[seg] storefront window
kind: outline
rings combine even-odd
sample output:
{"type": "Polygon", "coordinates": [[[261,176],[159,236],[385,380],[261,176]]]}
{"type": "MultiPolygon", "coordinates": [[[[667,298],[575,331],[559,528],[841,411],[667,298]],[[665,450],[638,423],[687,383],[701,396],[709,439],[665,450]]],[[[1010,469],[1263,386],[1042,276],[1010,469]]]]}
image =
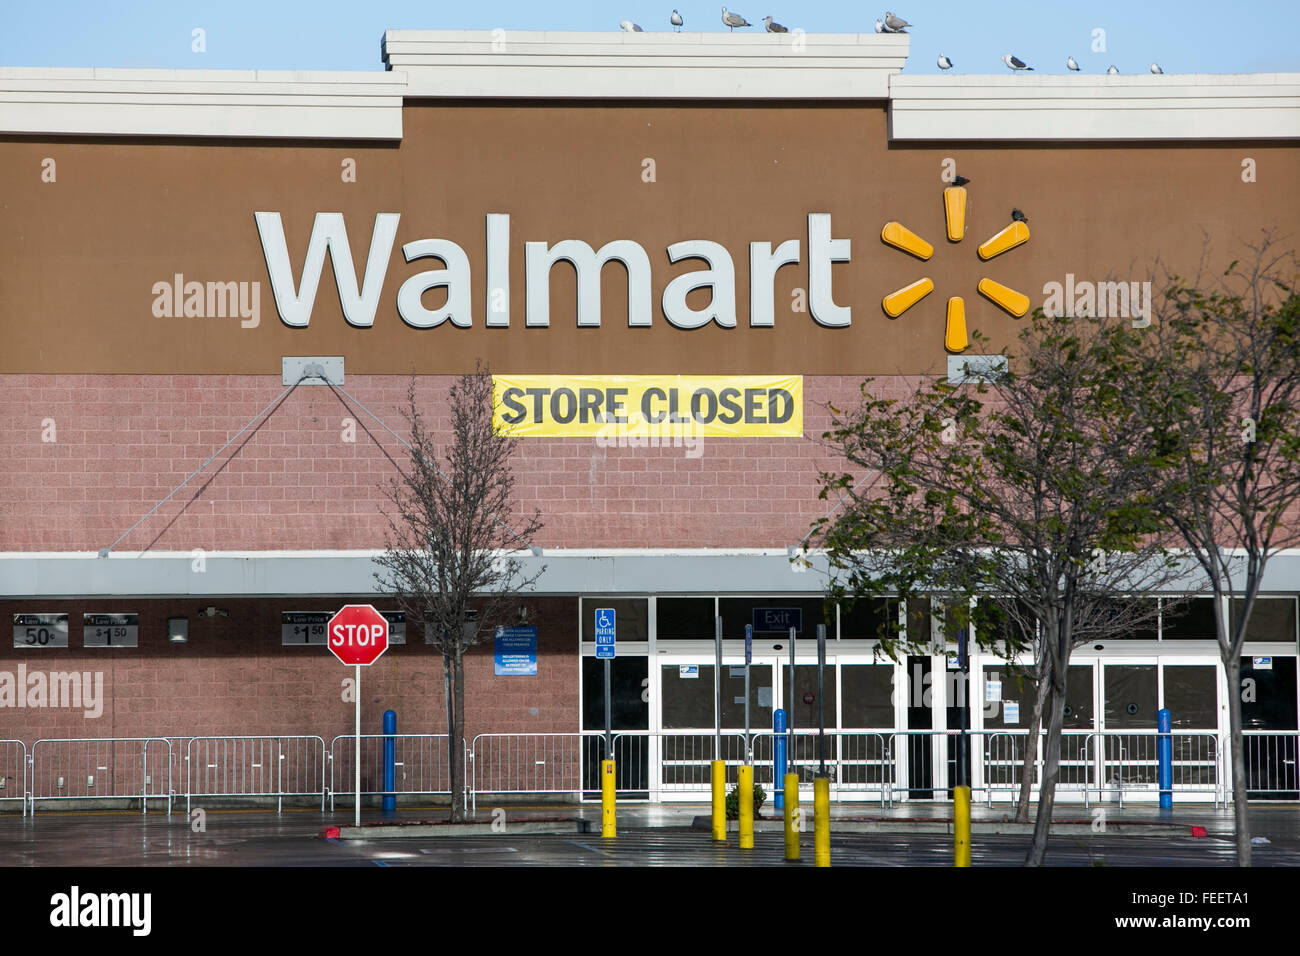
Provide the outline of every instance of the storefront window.
{"type": "Polygon", "coordinates": [[[1105,716],[1107,729],[1156,729],[1157,678],[1155,665],[1107,665],[1104,672],[1105,716]]]}
{"type": "Polygon", "coordinates": [[[648,641],[648,599],[644,598],[584,598],[581,605],[582,623],[582,639],[584,643],[595,643],[595,613],[597,609],[612,608],[615,612],[616,640],[618,644],[648,641]]]}
{"type": "Polygon", "coordinates": [[[754,597],[750,598],[724,598],[719,601],[719,611],[723,620],[723,638],[731,640],[744,640],[746,624],[755,624],[755,611],[771,611],[770,615],[759,613],[759,627],[755,629],[755,638],[788,637],[788,632],[773,622],[796,619],[794,615],[781,615],[780,611],[799,610],[799,629],[796,634],[796,639],[816,639],[816,624],[826,623],[828,641],[836,638],[836,623],[833,609],[829,620],[824,619],[824,601],[820,598],[792,597],[784,598],[754,597]]]}
{"type": "MultiPolygon", "coordinates": [[[[749,719],[751,730],[770,730],[772,726],[773,707],[772,667],[765,665],[750,665],[749,719]]],[[[721,680],[722,726],[729,729],[743,729],[745,725],[745,667],[741,665],[724,666],[721,680]]]]}
{"type": "Polygon", "coordinates": [[[882,637],[897,637],[898,611],[898,601],[891,599],[864,599],[855,603],[851,608],[844,605],[840,607],[840,635],[843,639],[860,640],[878,640],[882,637]],[[882,635],[882,625],[886,628],[882,635]]]}
{"type": "Polygon", "coordinates": [[[843,686],[841,699],[843,720],[843,726],[847,728],[893,728],[895,724],[894,692],[896,669],[891,665],[854,665],[844,664],[840,669],[843,686]]]}
{"type": "Polygon", "coordinates": [[[662,711],[662,725],[664,729],[711,728],[715,726],[714,705],[714,665],[710,664],[694,665],[661,665],[662,711]]]}
{"type": "Polygon", "coordinates": [[[1216,640],[1216,626],[1214,616],[1214,598],[1194,598],[1184,602],[1175,603],[1167,599],[1162,602],[1161,640],[1216,640]]]}
{"type": "Polygon", "coordinates": [[[659,598],[656,603],[657,626],[656,639],[660,641],[683,640],[704,640],[713,641],[715,637],[715,602],[713,598],[659,598]]]}
{"type": "Polygon", "coordinates": [[[1093,702],[1093,667],[1086,665],[1071,665],[1067,671],[1066,694],[1063,728],[1067,730],[1092,729],[1094,709],[1093,702]]]}
{"type": "Polygon", "coordinates": [[[1170,711],[1172,730],[1216,730],[1218,725],[1217,712],[1217,668],[1212,665],[1175,665],[1165,664],[1163,672],[1164,682],[1164,707],[1170,711]]]}
{"type": "MultiPolygon", "coordinates": [[[[1296,641],[1296,601],[1292,598],[1275,599],[1271,598],[1258,598],[1255,603],[1247,627],[1246,642],[1282,642],[1290,644],[1296,641]]],[[[1234,628],[1237,624],[1243,602],[1235,599],[1232,603],[1231,623],[1234,628]]]]}
{"type": "Polygon", "coordinates": [[[1088,640],[1105,641],[1121,640],[1156,641],[1159,635],[1159,603],[1156,599],[1126,598],[1107,602],[1099,606],[1086,624],[1088,640]]]}

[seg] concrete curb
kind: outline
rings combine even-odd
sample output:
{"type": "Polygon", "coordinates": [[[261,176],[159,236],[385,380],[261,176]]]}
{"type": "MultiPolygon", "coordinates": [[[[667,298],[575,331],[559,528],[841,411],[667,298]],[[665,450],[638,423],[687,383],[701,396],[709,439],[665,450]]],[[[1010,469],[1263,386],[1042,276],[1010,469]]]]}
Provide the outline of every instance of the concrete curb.
{"type": "Polygon", "coordinates": [[[320,832],[321,838],[346,840],[399,839],[438,837],[472,837],[528,834],[535,835],[566,835],[591,832],[593,822],[575,818],[521,821],[506,824],[505,830],[493,829],[497,824],[480,822],[457,824],[443,822],[379,823],[357,826],[322,826],[320,832]]]}
{"type": "MultiPolygon", "coordinates": [[[[953,833],[953,823],[949,820],[907,820],[841,819],[831,818],[832,833],[953,833]]],[[[1183,823],[1149,823],[1108,821],[1104,832],[1110,836],[1158,836],[1169,837],[1196,836],[1194,825],[1183,823]]],[[[1034,824],[1009,821],[973,821],[971,827],[972,834],[997,835],[1028,835],[1033,833],[1034,824]]],[[[1052,834],[1081,834],[1098,832],[1091,821],[1062,821],[1051,823],[1052,834]]],[[[784,832],[784,821],[774,819],[755,819],[754,832],[784,832]]],[[[696,815],[691,825],[693,830],[711,831],[711,817],[696,815]]],[[[727,821],[727,833],[734,833],[737,829],[737,821],[727,821]]],[[[806,832],[813,832],[810,825],[806,832]]]]}

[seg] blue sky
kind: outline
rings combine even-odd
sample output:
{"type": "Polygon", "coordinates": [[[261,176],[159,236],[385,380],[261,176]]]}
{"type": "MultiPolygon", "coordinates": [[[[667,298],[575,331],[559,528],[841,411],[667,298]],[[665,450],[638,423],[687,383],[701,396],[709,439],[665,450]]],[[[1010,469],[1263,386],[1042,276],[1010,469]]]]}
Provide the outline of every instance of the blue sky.
{"type": "MultiPolygon", "coordinates": [[[[40,3],[36,0],[0,0],[0,66],[70,66],[234,69],[381,70],[379,43],[384,29],[618,30],[619,20],[632,19],[648,31],[669,29],[668,16],[675,5],[691,31],[724,32],[719,2],[622,0],[486,0],[454,3],[443,0],[208,0],[107,0],[40,3]],[[206,52],[194,53],[190,36],[196,27],[205,30],[206,52]]],[[[1293,0],[1215,0],[1098,0],[1086,3],[1015,0],[881,0],[914,25],[907,73],[936,73],[936,55],[946,53],[959,73],[1005,73],[999,56],[1010,51],[1040,72],[1065,72],[1065,57],[1073,55],[1086,72],[1103,72],[1113,63],[1124,73],[1144,72],[1154,59],[1169,73],[1300,72],[1300,4],[1293,0]],[[1094,30],[1104,30],[1105,51],[1094,51],[1094,30]]],[[[885,11],[857,0],[734,0],[734,9],[756,24],[768,13],[788,27],[814,32],[869,32],[885,11]]]]}

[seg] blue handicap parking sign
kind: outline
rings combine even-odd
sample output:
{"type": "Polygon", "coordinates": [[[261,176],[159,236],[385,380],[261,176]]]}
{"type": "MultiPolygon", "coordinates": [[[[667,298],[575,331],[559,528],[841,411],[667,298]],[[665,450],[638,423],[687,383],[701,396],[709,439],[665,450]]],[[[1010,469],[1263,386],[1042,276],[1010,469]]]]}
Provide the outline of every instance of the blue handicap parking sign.
{"type": "Polygon", "coordinates": [[[616,616],[613,608],[596,608],[595,613],[595,633],[598,659],[611,659],[616,657],[616,616]]]}

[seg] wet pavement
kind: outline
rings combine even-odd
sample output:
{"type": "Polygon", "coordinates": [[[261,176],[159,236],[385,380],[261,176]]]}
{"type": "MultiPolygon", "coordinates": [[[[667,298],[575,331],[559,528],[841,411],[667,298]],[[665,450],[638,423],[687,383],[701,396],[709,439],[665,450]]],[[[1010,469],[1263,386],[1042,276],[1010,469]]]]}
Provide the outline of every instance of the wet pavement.
{"type": "MultiPolygon", "coordinates": [[[[323,825],[351,825],[353,813],[292,810],[279,814],[258,810],[207,810],[192,819],[180,811],[170,814],[93,811],[39,812],[35,818],[0,815],[0,863],[6,866],[127,867],[198,867],[517,866],[614,867],[784,865],[781,832],[757,831],[754,850],[740,850],[733,832],[724,844],[714,844],[707,830],[691,829],[692,820],[709,812],[707,804],[620,807],[618,837],[608,841],[599,835],[600,806],[506,807],[480,810],[477,820],[498,822],[502,831],[485,836],[328,840],[319,836],[323,825]],[[511,822],[558,817],[573,818],[572,832],[543,835],[511,831],[511,822]],[[578,832],[583,819],[590,832],[578,832]]],[[[1054,866],[1226,867],[1235,865],[1230,812],[1208,808],[1179,808],[1171,819],[1154,808],[1105,808],[1105,815],[1079,807],[1058,808],[1057,821],[1073,820],[1082,827],[1053,835],[1046,862],[1054,866]],[[1126,836],[1125,824],[1170,823],[1165,833],[1126,836]],[[1209,836],[1193,837],[1191,825],[1204,826],[1209,836]]],[[[832,816],[832,865],[884,867],[952,866],[952,838],[948,834],[911,832],[917,821],[950,820],[951,808],[945,804],[910,805],[885,812],[878,807],[836,807],[832,816]],[[885,822],[883,831],[864,833],[835,832],[835,825],[852,819],[885,822]]],[[[1252,832],[1271,841],[1254,849],[1256,866],[1300,866],[1300,806],[1255,806],[1251,811],[1252,832]]],[[[976,835],[972,841],[973,865],[1020,866],[1030,839],[1027,834],[976,835]]],[[[403,819],[445,820],[445,807],[404,810],[403,819]]],[[[973,807],[974,820],[1005,820],[1007,810],[973,807]]],[[[812,832],[802,834],[803,864],[812,867],[812,832]]],[[[381,820],[380,813],[366,812],[362,822],[381,820]]]]}

